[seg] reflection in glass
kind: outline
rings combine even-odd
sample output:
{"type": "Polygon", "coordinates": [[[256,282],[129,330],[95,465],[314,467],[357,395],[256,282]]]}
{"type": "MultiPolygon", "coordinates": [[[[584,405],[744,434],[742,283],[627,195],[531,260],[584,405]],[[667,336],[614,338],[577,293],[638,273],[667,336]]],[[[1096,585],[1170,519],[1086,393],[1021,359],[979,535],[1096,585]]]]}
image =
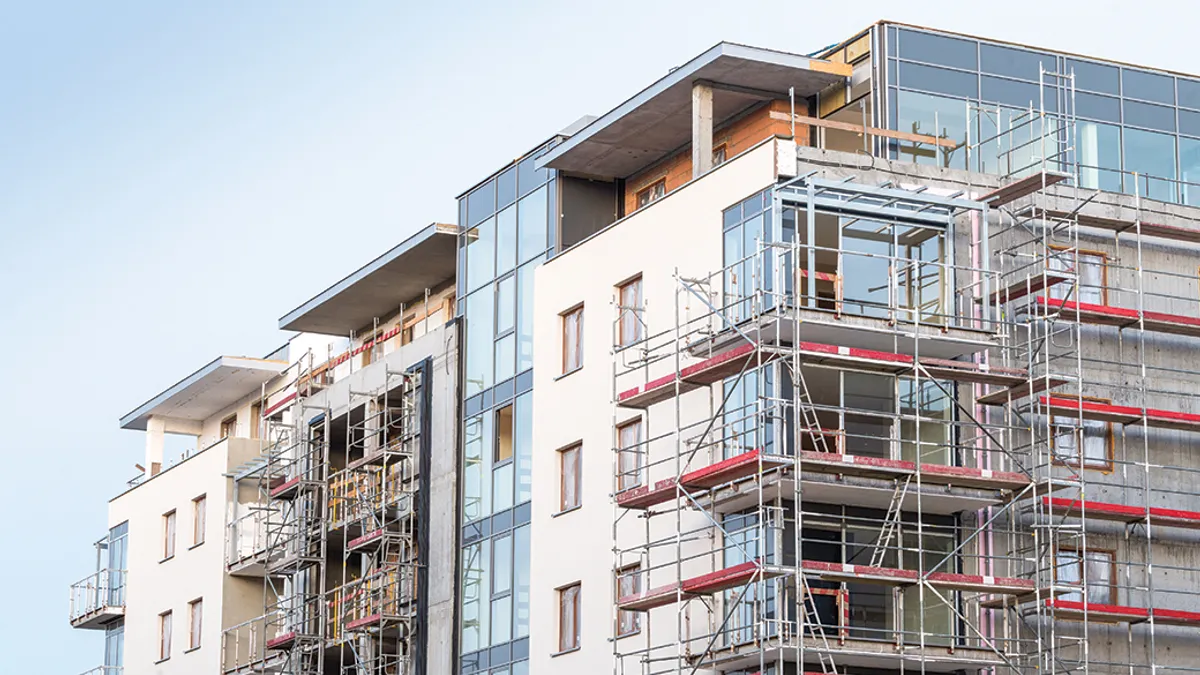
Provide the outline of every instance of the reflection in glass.
{"type": "Polygon", "coordinates": [[[898,142],[899,158],[904,161],[954,168],[967,168],[965,146],[966,141],[967,113],[965,101],[905,91],[899,91],[897,96],[898,104],[897,130],[955,141],[959,145],[953,148],[939,147],[926,143],[898,142]]]}
{"type": "Polygon", "coordinates": [[[516,167],[510,167],[498,176],[496,180],[497,202],[497,208],[502,209],[514,202],[516,198],[517,171],[516,167]]]}
{"type": "Polygon", "coordinates": [[[527,525],[517,528],[514,532],[515,601],[514,606],[515,621],[514,632],[514,638],[521,638],[529,635],[530,551],[530,529],[527,525]]]}
{"type": "Polygon", "coordinates": [[[515,374],[515,353],[516,335],[511,333],[497,340],[495,344],[495,382],[502,382],[514,376],[515,374]]]}
{"type": "Polygon", "coordinates": [[[1148,72],[1124,68],[1122,72],[1122,95],[1127,97],[1168,104],[1174,104],[1174,81],[1172,77],[1148,72]]]}
{"type": "Polygon", "coordinates": [[[1116,126],[1080,120],[1077,124],[1077,133],[1076,144],[1078,148],[1079,181],[1080,187],[1120,192],[1121,186],[1120,129],[1116,126]]]}
{"type": "Polygon", "coordinates": [[[490,217],[495,211],[495,181],[488,181],[469,194],[466,199],[469,221],[469,225],[473,227],[486,218],[490,217]]]}
{"type": "Polygon", "coordinates": [[[1183,196],[1183,203],[1193,206],[1200,206],[1200,140],[1188,138],[1180,138],[1180,165],[1183,196]]]}
{"type": "Polygon", "coordinates": [[[470,396],[481,392],[493,385],[493,350],[492,343],[494,334],[493,313],[493,292],[490,286],[467,297],[464,302],[465,306],[464,310],[466,339],[465,371],[465,396],[470,396]]]}
{"type": "Polygon", "coordinates": [[[1124,131],[1124,150],[1126,178],[1124,190],[1127,194],[1138,194],[1143,197],[1163,201],[1176,201],[1174,181],[1176,177],[1175,137],[1165,134],[1127,128],[1124,131]],[[1127,174],[1137,172],[1137,177],[1127,174]]]}
{"type": "Polygon", "coordinates": [[[487,515],[491,512],[490,497],[490,472],[492,454],[490,446],[491,436],[491,413],[470,418],[465,422],[464,435],[463,513],[465,522],[470,522],[487,515]]]}
{"type": "Polygon", "coordinates": [[[950,382],[936,383],[930,380],[921,380],[920,385],[910,378],[899,378],[899,388],[901,421],[900,430],[902,460],[947,465],[952,464],[951,437],[952,402],[946,392],[953,390],[950,382]]]}
{"type": "Polygon", "coordinates": [[[542,187],[535,192],[521,199],[517,210],[519,238],[518,251],[518,262],[524,262],[545,251],[547,246],[548,206],[547,201],[548,187],[542,187]]]}
{"type": "Polygon", "coordinates": [[[484,540],[463,548],[462,578],[461,582],[462,590],[461,633],[462,649],[464,653],[490,646],[490,603],[489,576],[486,568],[490,555],[490,540],[484,540]]]}
{"type": "Polygon", "coordinates": [[[516,280],[514,276],[510,276],[496,283],[496,335],[502,335],[512,330],[515,324],[515,290],[516,280]]]}
{"type": "Polygon", "coordinates": [[[1049,72],[1056,71],[1056,56],[984,43],[980,43],[980,71],[994,74],[1020,78],[1036,82],[1039,78],[1041,69],[1049,72]]]}
{"type": "Polygon", "coordinates": [[[522,265],[516,274],[517,283],[517,372],[522,372],[532,367],[534,294],[533,276],[538,260],[522,265]]]}
{"type": "Polygon", "coordinates": [[[511,206],[497,214],[496,220],[497,224],[496,263],[496,276],[500,276],[513,269],[516,263],[517,247],[517,210],[515,206],[511,206]]]}
{"type": "Polygon", "coordinates": [[[975,98],[978,92],[978,79],[976,74],[904,62],[899,62],[899,82],[902,87],[946,94],[953,96],[975,98]]]}
{"type": "Polygon", "coordinates": [[[899,54],[902,58],[972,70],[976,70],[978,65],[976,42],[908,30],[901,30],[899,38],[899,54]]]}
{"type": "Polygon", "coordinates": [[[528,392],[516,398],[515,402],[514,427],[514,449],[516,469],[516,503],[520,504],[530,500],[532,480],[531,468],[532,458],[532,393],[528,392]]]}
{"type": "Polygon", "coordinates": [[[495,218],[489,218],[478,226],[465,233],[467,262],[467,291],[473,291],[484,283],[491,281],[494,276],[495,236],[495,218]]]}

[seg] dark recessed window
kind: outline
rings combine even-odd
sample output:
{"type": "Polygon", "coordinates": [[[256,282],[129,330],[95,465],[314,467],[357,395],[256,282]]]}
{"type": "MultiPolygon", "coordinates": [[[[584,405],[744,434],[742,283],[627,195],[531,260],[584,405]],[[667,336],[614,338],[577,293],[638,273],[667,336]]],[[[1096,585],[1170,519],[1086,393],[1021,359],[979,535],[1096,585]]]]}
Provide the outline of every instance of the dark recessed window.
{"type": "Polygon", "coordinates": [[[1119,94],[1120,73],[1118,68],[1091,62],[1075,60],[1067,60],[1065,73],[1074,73],[1076,89],[1113,94],[1119,94]]]}
{"type": "Polygon", "coordinates": [[[901,58],[973,70],[978,67],[976,42],[925,33],[905,30],[900,33],[899,54],[901,58]]]}
{"type": "Polygon", "coordinates": [[[1056,69],[1056,57],[1050,55],[986,44],[980,44],[980,67],[981,71],[994,74],[1020,78],[1037,82],[1039,78],[1039,67],[1053,73],[1056,69]]]}
{"type": "Polygon", "coordinates": [[[1172,77],[1158,74],[1128,69],[1122,69],[1122,93],[1125,97],[1170,104],[1174,104],[1174,82],[1172,77]]]}
{"type": "Polygon", "coordinates": [[[899,65],[899,85],[907,89],[915,89],[964,97],[974,98],[977,94],[977,77],[975,73],[968,73],[902,62],[899,65]]]}

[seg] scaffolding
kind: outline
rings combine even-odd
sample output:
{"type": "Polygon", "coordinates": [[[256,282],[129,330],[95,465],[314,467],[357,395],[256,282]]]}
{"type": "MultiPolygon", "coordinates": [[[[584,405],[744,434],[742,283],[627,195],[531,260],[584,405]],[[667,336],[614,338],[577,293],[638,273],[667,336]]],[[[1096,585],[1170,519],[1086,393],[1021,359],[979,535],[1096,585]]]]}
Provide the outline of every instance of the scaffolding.
{"type": "MultiPolygon", "coordinates": [[[[421,369],[400,372],[379,363],[373,376],[356,379],[366,390],[345,389],[338,392],[345,400],[332,403],[332,359],[315,365],[310,352],[289,368],[290,381],[271,397],[262,396],[264,454],[234,471],[235,491],[241,502],[247,489],[255,494],[231,522],[226,564],[231,574],[263,578],[265,614],[226,630],[223,639],[225,673],[277,673],[281,675],[409,675],[413,670],[419,571],[417,510],[424,374],[421,369]]],[[[395,333],[374,339],[380,344],[395,333]]]]}
{"type": "Polygon", "coordinates": [[[1180,457],[1200,423],[1188,404],[1197,394],[1188,368],[1157,363],[1155,350],[1181,350],[1200,334],[1194,275],[1146,269],[1144,253],[1152,238],[1198,242],[1200,230],[1145,220],[1142,196],[1125,212],[1089,209],[1099,195],[1080,187],[1072,75],[1041,71],[1041,102],[994,124],[1000,132],[968,148],[991,154],[1006,171],[998,187],[952,190],[801,175],[739,205],[745,224],[725,224],[725,267],[703,278],[677,275],[672,322],[651,332],[638,307],[617,306],[614,355],[614,578],[615,672],[622,675],[693,672],[762,673],[989,670],[1030,673],[1196,671],[1181,652],[1194,651],[1200,604],[1186,530],[1200,528],[1195,469],[1151,446],[1175,442],[1180,457]],[[1080,232],[1106,231],[1116,252],[1102,267],[1122,282],[1098,279],[1080,232]]]}

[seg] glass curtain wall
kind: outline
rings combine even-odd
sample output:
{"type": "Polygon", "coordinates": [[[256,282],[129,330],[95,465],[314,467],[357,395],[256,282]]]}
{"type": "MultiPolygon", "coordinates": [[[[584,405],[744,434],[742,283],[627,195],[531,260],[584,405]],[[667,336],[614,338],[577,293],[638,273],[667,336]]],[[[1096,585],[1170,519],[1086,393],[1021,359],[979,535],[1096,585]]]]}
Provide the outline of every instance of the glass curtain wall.
{"type": "Polygon", "coordinates": [[[459,199],[458,303],[464,325],[462,548],[460,627],[461,672],[497,675],[523,675],[528,672],[530,514],[532,431],[532,379],[533,271],[555,246],[554,218],[557,182],[554,171],[536,169],[535,160],[553,145],[552,141],[498,172],[459,199]]]}
{"type": "Polygon", "coordinates": [[[891,142],[887,154],[897,160],[1003,174],[1036,162],[1041,150],[1037,140],[1059,138],[1066,132],[1037,122],[1011,134],[1012,140],[986,142],[967,159],[966,141],[976,144],[1020,124],[1020,115],[1030,109],[1067,110],[1068,92],[1052,86],[1039,88],[1039,70],[1075,75],[1074,111],[1077,117],[1075,149],[1062,168],[1077,172],[1081,187],[1137,194],[1162,201],[1200,205],[1200,79],[915,29],[887,25],[885,37],[887,58],[885,95],[888,128],[953,140],[955,148],[905,142],[891,142]],[[1032,142],[1027,149],[1012,146],[1032,142]]]}

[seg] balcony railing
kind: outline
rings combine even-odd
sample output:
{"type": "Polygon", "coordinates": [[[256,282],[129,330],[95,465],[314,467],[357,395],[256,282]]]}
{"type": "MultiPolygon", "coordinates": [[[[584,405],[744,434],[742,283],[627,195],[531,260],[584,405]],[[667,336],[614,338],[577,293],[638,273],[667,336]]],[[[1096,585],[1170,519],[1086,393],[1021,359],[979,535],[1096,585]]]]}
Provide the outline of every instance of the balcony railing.
{"type": "Polygon", "coordinates": [[[80,674],[83,675],[122,675],[123,671],[123,667],[119,666],[99,666],[80,674]]]}
{"type": "Polygon", "coordinates": [[[258,560],[266,550],[267,539],[266,520],[267,510],[252,507],[250,511],[229,523],[227,529],[226,565],[231,567],[237,565],[258,560]]]}
{"type": "Polygon", "coordinates": [[[70,621],[75,627],[93,628],[124,614],[126,570],[102,569],[72,585],[70,591],[70,621]]]}

